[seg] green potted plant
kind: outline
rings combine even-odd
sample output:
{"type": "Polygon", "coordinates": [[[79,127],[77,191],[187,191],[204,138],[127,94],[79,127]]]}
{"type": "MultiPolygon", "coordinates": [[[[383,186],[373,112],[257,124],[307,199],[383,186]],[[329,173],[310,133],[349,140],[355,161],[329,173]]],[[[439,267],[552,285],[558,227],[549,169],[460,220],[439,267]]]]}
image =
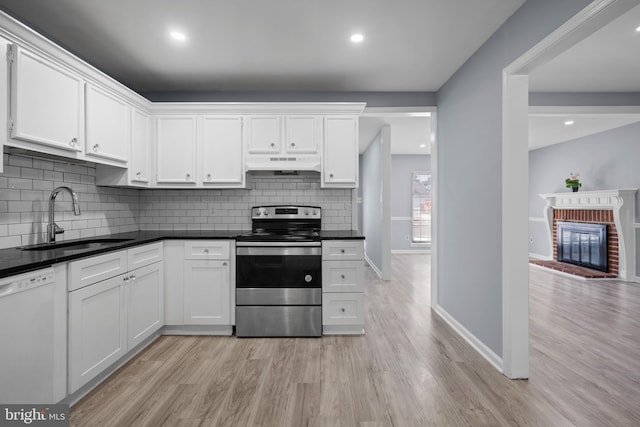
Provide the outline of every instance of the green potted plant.
{"type": "Polygon", "coordinates": [[[582,184],[579,179],[580,174],[578,173],[570,173],[569,177],[565,179],[565,183],[567,188],[571,188],[573,192],[577,192],[578,190],[582,185],[582,184]]]}

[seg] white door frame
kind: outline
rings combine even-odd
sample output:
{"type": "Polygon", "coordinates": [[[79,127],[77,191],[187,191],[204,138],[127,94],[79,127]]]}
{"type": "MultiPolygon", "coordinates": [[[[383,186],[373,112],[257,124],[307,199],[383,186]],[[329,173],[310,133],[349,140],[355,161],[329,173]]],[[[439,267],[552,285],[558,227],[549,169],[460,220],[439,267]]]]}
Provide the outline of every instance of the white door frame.
{"type": "Polygon", "coordinates": [[[510,378],[529,378],[528,359],[529,354],[528,339],[528,285],[529,277],[527,237],[528,233],[528,194],[521,189],[528,187],[528,74],[640,3],[638,0],[596,0],[504,69],[502,81],[503,100],[502,107],[502,282],[503,338],[503,373],[510,378]],[[517,180],[504,178],[517,175],[517,180]]]}

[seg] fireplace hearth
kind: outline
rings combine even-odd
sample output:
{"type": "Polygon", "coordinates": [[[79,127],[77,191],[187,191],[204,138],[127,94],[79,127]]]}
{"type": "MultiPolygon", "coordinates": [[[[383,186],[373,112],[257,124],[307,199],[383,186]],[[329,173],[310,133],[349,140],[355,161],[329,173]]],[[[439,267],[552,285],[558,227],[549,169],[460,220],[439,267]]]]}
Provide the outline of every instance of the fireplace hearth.
{"type": "Polygon", "coordinates": [[[557,228],[557,260],[559,261],[607,272],[608,268],[607,245],[607,224],[596,224],[558,221],[556,224],[557,228]]]}

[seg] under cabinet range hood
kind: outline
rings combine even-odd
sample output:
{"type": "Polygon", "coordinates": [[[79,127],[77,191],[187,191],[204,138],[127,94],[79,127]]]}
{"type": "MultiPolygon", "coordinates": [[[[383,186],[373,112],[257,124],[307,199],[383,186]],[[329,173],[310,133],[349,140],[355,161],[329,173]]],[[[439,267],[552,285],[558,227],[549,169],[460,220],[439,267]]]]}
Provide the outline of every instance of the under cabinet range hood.
{"type": "Polygon", "coordinates": [[[246,171],[310,171],[321,172],[321,159],[320,155],[251,155],[247,156],[246,167],[246,171]]]}

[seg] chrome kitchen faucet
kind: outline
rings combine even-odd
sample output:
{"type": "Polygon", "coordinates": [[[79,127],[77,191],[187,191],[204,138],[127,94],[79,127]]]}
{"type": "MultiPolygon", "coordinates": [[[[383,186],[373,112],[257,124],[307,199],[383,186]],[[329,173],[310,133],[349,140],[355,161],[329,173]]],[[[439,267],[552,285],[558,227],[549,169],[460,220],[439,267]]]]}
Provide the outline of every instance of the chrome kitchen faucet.
{"type": "Polygon", "coordinates": [[[69,192],[72,198],[72,203],[74,215],[79,216],[80,214],[80,209],[78,199],[78,195],[67,186],[61,186],[54,189],[51,194],[49,200],[49,223],[47,228],[48,238],[49,243],[54,243],[56,238],[56,234],[60,234],[64,233],[64,229],[58,226],[55,222],[55,200],[58,194],[61,190],[65,190],[69,192]]]}

